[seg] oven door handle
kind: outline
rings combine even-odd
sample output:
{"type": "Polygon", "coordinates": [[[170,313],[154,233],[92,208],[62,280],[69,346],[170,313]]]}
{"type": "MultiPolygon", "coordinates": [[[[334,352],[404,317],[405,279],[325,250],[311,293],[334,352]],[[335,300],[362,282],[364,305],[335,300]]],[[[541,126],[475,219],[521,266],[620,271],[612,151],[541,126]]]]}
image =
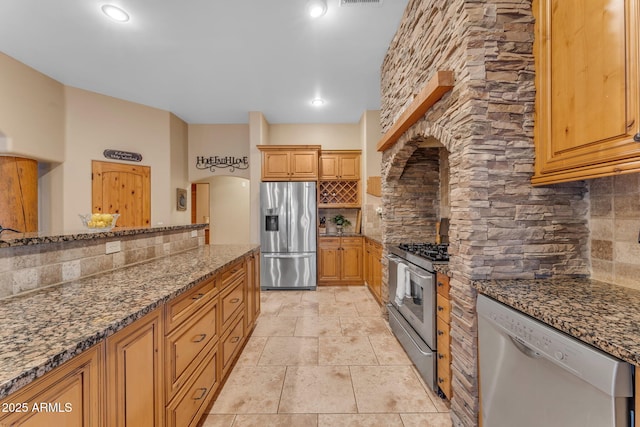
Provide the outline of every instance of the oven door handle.
{"type": "Polygon", "coordinates": [[[420,278],[424,280],[428,280],[432,277],[428,276],[425,276],[418,273],[419,267],[415,267],[407,262],[402,258],[392,254],[386,255],[389,260],[394,262],[398,264],[402,264],[406,266],[412,274],[414,274],[420,278]]]}

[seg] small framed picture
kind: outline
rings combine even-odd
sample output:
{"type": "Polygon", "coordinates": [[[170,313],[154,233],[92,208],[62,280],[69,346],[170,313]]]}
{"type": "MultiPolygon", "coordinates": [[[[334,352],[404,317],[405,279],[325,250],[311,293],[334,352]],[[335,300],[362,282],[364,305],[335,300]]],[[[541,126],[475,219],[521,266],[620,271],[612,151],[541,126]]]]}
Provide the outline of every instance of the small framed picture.
{"type": "Polygon", "coordinates": [[[185,189],[177,188],[176,196],[177,198],[177,210],[179,211],[183,211],[187,210],[187,190],[185,189]]]}

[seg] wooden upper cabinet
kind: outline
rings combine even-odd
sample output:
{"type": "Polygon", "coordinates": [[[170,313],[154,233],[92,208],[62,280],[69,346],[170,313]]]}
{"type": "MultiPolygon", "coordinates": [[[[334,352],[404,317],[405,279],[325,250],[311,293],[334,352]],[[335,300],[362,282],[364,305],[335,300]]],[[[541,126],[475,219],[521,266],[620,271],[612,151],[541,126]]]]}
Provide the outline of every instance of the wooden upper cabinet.
{"type": "Polygon", "coordinates": [[[258,148],[263,152],[262,161],[262,181],[313,181],[318,179],[318,159],[320,146],[304,145],[305,146],[273,145],[259,145],[258,148]]]}
{"type": "Polygon", "coordinates": [[[536,152],[535,174],[532,180],[533,184],[546,184],[640,171],[640,143],[633,138],[640,140],[639,89],[638,61],[639,57],[638,27],[640,23],[640,7],[637,0],[586,0],[575,2],[559,0],[538,0],[533,2],[536,20],[534,49],[536,68],[536,112],[534,136],[536,152]]]}
{"type": "Polygon", "coordinates": [[[322,151],[320,158],[320,180],[356,180],[360,179],[360,150],[348,151],[339,150],[341,151],[322,151]]]}

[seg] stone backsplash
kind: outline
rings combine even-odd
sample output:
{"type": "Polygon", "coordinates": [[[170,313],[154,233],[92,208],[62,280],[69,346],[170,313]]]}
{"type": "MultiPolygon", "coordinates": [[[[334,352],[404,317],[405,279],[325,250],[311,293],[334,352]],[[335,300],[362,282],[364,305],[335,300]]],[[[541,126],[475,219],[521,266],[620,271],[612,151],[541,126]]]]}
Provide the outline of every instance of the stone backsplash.
{"type": "Polygon", "coordinates": [[[590,214],[592,278],[633,288],[640,289],[640,229],[640,174],[629,174],[590,180],[590,214]]]}
{"type": "Polygon", "coordinates": [[[204,244],[204,230],[197,230],[197,237],[192,237],[192,231],[167,231],[124,236],[116,238],[102,238],[66,241],[0,248],[0,298],[8,297],[37,289],[70,281],[175,253],[194,248],[204,244]],[[121,251],[106,255],[106,243],[115,240],[121,241],[121,251]]]}

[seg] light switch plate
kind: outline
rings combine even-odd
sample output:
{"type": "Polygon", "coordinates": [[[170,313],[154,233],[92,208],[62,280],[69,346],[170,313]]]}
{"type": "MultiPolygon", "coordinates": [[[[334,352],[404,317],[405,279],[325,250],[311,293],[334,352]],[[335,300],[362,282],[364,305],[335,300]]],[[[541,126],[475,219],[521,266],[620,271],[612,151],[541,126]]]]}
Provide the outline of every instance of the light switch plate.
{"type": "Polygon", "coordinates": [[[120,252],[121,250],[121,241],[112,241],[106,243],[106,254],[110,254],[120,252]]]}
{"type": "Polygon", "coordinates": [[[197,230],[192,230],[191,233],[191,237],[197,237],[197,230]]]}

